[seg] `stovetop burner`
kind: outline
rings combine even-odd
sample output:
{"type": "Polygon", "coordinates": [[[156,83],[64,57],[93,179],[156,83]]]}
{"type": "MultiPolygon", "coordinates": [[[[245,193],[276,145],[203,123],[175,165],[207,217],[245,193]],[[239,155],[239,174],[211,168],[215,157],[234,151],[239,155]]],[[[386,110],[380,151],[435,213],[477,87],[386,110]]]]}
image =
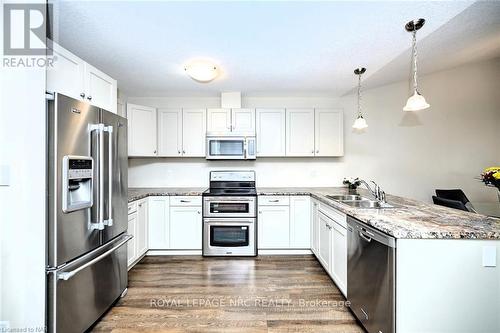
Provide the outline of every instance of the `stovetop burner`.
{"type": "Polygon", "coordinates": [[[203,192],[203,195],[208,196],[206,195],[213,196],[253,196],[257,195],[256,190],[255,188],[210,188],[203,192]]]}

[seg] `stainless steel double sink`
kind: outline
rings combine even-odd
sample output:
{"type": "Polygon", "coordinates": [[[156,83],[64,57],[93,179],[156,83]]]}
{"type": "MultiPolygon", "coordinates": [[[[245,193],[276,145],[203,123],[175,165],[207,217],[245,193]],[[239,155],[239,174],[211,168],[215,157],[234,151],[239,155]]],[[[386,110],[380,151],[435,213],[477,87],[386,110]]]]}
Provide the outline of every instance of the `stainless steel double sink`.
{"type": "Polygon", "coordinates": [[[340,202],[349,206],[359,208],[376,209],[391,208],[395,208],[396,206],[385,202],[374,200],[369,199],[359,195],[326,195],[326,197],[332,200],[340,202]]]}

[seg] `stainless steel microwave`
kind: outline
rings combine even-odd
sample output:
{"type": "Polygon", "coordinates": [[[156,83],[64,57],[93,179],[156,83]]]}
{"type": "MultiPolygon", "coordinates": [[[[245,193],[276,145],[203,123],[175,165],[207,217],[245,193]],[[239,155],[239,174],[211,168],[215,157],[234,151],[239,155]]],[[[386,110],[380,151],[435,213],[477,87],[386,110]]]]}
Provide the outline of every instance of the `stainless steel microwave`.
{"type": "Polygon", "coordinates": [[[256,140],[255,136],[207,136],[206,143],[206,159],[210,160],[221,159],[250,160],[256,159],[256,140]]]}

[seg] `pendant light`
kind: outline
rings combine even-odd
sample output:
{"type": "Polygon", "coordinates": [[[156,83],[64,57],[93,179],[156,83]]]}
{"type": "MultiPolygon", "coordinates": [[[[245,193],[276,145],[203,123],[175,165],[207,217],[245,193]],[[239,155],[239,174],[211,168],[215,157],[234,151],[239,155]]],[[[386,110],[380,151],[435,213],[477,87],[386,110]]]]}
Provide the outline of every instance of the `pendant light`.
{"type": "Polygon", "coordinates": [[[352,127],[355,129],[364,129],[368,127],[367,123],[362,114],[361,107],[361,75],[366,72],[366,68],[358,68],[354,70],[354,74],[358,75],[358,87],[357,91],[358,97],[358,110],[357,117],[352,127]]]}
{"type": "Polygon", "coordinates": [[[416,35],[417,31],[425,24],[425,19],[421,18],[409,22],[405,25],[405,29],[412,34],[412,46],[413,68],[413,95],[409,97],[406,104],[403,109],[405,111],[417,111],[429,108],[430,106],[426,101],[424,97],[418,92],[417,79],[417,58],[416,35]]]}

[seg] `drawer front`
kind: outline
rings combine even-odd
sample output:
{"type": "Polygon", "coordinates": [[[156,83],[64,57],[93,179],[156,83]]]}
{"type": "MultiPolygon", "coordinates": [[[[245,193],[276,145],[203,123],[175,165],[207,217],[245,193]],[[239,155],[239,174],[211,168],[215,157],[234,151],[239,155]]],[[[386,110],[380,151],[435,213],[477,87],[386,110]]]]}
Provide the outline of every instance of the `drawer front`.
{"type": "Polygon", "coordinates": [[[259,196],[258,199],[258,205],[267,206],[278,206],[289,205],[290,201],[288,196],[259,196]]]}
{"type": "Polygon", "coordinates": [[[202,204],[202,197],[200,196],[171,196],[170,199],[170,206],[201,206],[202,204]]]}
{"type": "Polygon", "coordinates": [[[135,201],[128,204],[128,214],[131,214],[137,211],[137,201],[135,201]]]}
{"type": "Polygon", "coordinates": [[[327,205],[320,203],[319,206],[319,211],[321,212],[344,228],[347,229],[347,225],[346,216],[345,214],[327,205]]]}

